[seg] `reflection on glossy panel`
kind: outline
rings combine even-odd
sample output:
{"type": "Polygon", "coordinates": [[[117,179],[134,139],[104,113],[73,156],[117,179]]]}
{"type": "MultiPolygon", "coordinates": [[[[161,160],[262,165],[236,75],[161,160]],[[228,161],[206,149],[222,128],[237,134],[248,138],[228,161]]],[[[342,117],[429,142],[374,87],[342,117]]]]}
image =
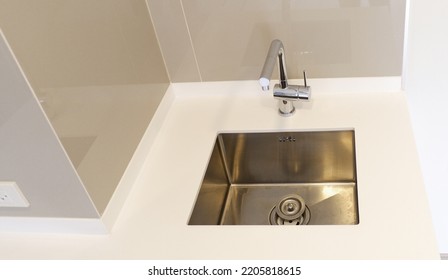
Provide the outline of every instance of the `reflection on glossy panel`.
{"type": "MultiPolygon", "coordinates": [[[[0,181],[14,181],[30,204],[28,208],[6,207],[0,207],[0,217],[34,217],[83,218],[94,219],[99,217],[97,212],[76,173],[64,152],[25,78],[22,74],[0,30],[0,167],[0,181]]],[[[0,224],[1,229],[5,224],[0,224]]]]}
{"type": "Polygon", "coordinates": [[[107,205],[146,129],[154,114],[166,88],[166,84],[142,84],[140,85],[131,85],[115,86],[45,89],[45,98],[41,101],[54,128],[96,206],[99,212],[103,212],[107,205]]]}
{"type": "Polygon", "coordinates": [[[45,112],[97,208],[102,213],[121,179],[144,132],[152,118],[167,88],[169,82],[163,60],[145,0],[52,1],[0,0],[0,25],[9,41],[45,112]]]}

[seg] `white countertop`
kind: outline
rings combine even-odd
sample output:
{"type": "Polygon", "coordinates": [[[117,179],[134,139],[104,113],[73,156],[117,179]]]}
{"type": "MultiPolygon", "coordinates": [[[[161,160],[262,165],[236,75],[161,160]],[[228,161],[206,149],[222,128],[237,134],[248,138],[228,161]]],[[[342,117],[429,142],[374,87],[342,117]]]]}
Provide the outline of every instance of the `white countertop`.
{"type": "Polygon", "coordinates": [[[112,232],[108,235],[0,234],[0,259],[16,258],[125,259],[129,258],[158,259],[439,259],[438,252],[407,109],[406,97],[401,91],[388,91],[389,79],[340,79],[336,80],[309,80],[313,90],[312,101],[297,104],[297,111],[292,117],[282,117],[277,112],[277,102],[270,93],[262,93],[256,81],[172,84],[168,90],[166,98],[173,98],[173,102],[112,232]],[[187,224],[217,133],[235,131],[320,130],[350,128],[355,130],[360,225],[279,227],[275,226],[188,226],[187,224]]]}

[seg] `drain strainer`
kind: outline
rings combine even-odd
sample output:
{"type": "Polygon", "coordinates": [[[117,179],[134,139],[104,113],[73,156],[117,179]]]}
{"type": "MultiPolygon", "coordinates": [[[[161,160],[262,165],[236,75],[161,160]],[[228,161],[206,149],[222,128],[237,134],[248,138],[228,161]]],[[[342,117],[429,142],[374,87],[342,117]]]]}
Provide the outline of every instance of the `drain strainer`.
{"type": "Polygon", "coordinates": [[[306,205],[302,197],[296,194],[292,194],[284,197],[273,207],[270,213],[269,217],[269,221],[271,225],[305,225],[309,223],[310,217],[310,213],[309,209],[306,205]]]}

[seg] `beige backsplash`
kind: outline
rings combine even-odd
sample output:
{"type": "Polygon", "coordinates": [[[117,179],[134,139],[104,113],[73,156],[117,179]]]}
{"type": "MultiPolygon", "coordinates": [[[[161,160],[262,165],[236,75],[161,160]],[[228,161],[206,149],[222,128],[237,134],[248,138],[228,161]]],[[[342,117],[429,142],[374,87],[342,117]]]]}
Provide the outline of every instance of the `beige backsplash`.
{"type": "Polygon", "coordinates": [[[289,77],[298,78],[303,69],[307,69],[309,77],[319,78],[377,76],[400,76],[402,67],[404,28],[406,0],[357,0],[353,1],[343,0],[302,1],[294,0],[275,1],[267,0],[228,1],[216,0],[147,0],[170,77],[171,82],[257,79],[271,40],[277,38],[282,40],[285,46],[289,77]]]}
{"type": "Polygon", "coordinates": [[[45,88],[141,84],[168,82],[159,49],[145,1],[141,0],[107,0],[81,1],[67,0],[63,1],[43,0],[35,1],[13,0],[0,0],[0,25],[24,70],[38,94],[40,88],[45,88]]]}

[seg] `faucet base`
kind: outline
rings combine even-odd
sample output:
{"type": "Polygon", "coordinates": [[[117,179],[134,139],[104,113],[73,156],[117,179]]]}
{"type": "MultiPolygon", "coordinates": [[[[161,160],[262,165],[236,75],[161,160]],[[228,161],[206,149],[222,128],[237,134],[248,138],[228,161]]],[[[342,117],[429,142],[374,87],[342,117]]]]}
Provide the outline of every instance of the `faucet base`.
{"type": "Polygon", "coordinates": [[[290,116],[294,114],[295,113],[295,109],[293,101],[283,100],[285,99],[279,99],[279,114],[282,116],[290,116]]]}

